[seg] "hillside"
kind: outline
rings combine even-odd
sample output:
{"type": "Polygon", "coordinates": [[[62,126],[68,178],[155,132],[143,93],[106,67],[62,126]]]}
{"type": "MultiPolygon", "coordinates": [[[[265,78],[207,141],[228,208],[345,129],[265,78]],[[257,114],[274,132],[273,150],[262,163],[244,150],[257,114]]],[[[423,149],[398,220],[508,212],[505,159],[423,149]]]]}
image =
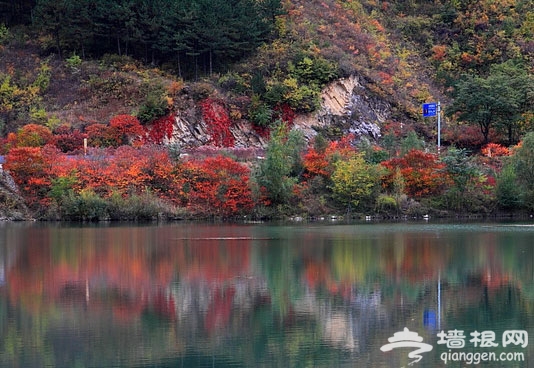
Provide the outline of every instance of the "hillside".
{"type": "MultiPolygon", "coordinates": [[[[106,123],[114,114],[146,114],[141,121],[147,123],[170,110],[179,111],[186,110],[207,95],[224,100],[241,117],[263,127],[271,123],[265,115],[272,115],[277,106],[287,104],[298,114],[317,111],[320,91],[329,82],[337,78],[357,77],[365,91],[366,96],[384,101],[391,109],[390,121],[414,126],[419,135],[426,139],[435,139],[436,132],[431,122],[422,120],[420,111],[422,102],[441,100],[447,106],[453,94],[444,95],[463,73],[486,76],[491,65],[511,59],[520,59],[533,65],[532,3],[523,1],[513,1],[496,4],[483,1],[456,4],[419,2],[344,1],[294,1],[277,6],[276,0],[258,10],[258,16],[267,12],[277,20],[270,25],[265,22],[261,46],[246,56],[226,56],[219,52],[201,52],[202,56],[191,58],[187,52],[177,51],[180,64],[173,63],[160,44],[151,45],[152,60],[160,59],[158,67],[148,68],[142,64],[147,54],[133,45],[138,41],[130,40],[130,56],[124,56],[124,47],[115,51],[108,43],[98,42],[98,34],[92,35],[82,45],[66,42],[73,19],[60,20],[56,25],[61,32],[52,39],[45,33],[17,27],[3,31],[0,68],[3,85],[1,117],[3,135],[31,122],[82,126],[96,122],[106,123]],[[122,57],[106,52],[121,51],[122,57]],[[165,99],[173,102],[168,106],[163,106],[165,99]],[[191,67],[204,71],[191,73],[191,67]],[[95,56],[81,58],[82,53],[95,56]]],[[[40,31],[54,26],[44,13],[61,10],[42,0],[35,11],[43,16],[34,22],[40,31]]],[[[155,7],[153,16],[176,24],[173,35],[180,30],[179,13],[169,20],[155,7]]],[[[160,29],[148,38],[165,40],[165,29],[160,29]]],[[[132,26],[144,33],[144,23],[140,20],[132,26]]],[[[250,46],[242,45],[244,52],[250,46]]]]}
{"type": "MultiPolygon", "coordinates": [[[[6,25],[0,25],[0,154],[50,156],[50,151],[14,152],[51,143],[64,154],[76,155],[83,152],[83,138],[88,139],[90,149],[142,144],[138,138],[144,135],[143,142],[167,146],[171,154],[188,154],[200,158],[218,151],[249,161],[271,151],[280,121],[301,132],[305,143],[297,155],[303,155],[286,174],[292,184],[305,185],[314,170],[307,166],[306,151],[351,138],[350,149],[364,153],[369,164],[379,164],[391,170],[401,163],[386,160],[401,159],[408,147],[434,153],[437,134],[435,119],[421,117],[421,103],[441,100],[444,111],[441,136],[444,147],[466,148],[473,154],[489,144],[512,146],[534,127],[534,79],[533,3],[523,0],[454,2],[350,0],[233,2],[196,0],[189,2],[131,0],[124,6],[113,0],[96,0],[92,13],[85,13],[83,0],[66,4],[43,0],[25,1],[1,15],[6,25]]],[[[325,181],[314,189],[325,195],[318,211],[338,211],[346,200],[332,192],[334,166],[320,172],[325,181]]],[[[65,174],[53,173],[49,186],[62,185],[80,195],[80,183],[67,186],[65,174]]],[[[503,164],[494,162],[479,173],[495,178],[503,164]]],[[[404,189],[406,195],[418,201],[435,192],[404,189]]],[[[288,197],[261,202],[294,207],[288,197]]],[[[262,185],[261,173],[250,173],[255,185],[262,185]]],[[[382,186],[390,196],[392,183],[382,178],[382,186]]],[[[40,198],[52,189],[39,189],[31,195],[40,198]]],[[[447,185],[443,182],[434,189],[440,194],[447,185]]],[[[185,199],[172,202],[179,207],[189,202],[185,199]]],[[[248,162],[249,167],[258,167],[258,162],[248,162]]],[[[392,207],[400,207],[400,196],[392,207]]],[[[299,205],[307,212],[310,204],[299,205]]]]}

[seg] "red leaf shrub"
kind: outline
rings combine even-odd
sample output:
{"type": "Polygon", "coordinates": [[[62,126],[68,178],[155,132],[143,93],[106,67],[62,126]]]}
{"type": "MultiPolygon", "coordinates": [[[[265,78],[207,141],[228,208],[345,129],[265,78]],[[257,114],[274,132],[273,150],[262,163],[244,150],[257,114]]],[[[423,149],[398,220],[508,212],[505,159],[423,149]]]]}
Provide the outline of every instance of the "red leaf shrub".
{"type": "Polygon", "coordinates": [[[187,163],[187,176],[189,176],[188,206],[195,214],[206,216],[210,216],[214,215],[228,217],[246,213],[252,209],[254,204],[252,197],[252,193],[249,184],[249,169],[245,166],[236,162],[228,157],[218,156],[219,157],[209,158],[199,162],[191,162],[187,163]]]}
{"type": "Polygon", "coordinates": [[[12,148],[9,152],[6,157],[5,169],[9,171],[15,182],[20,189],[29,206],[34,208],[40,205],[46,205],[49,201],[48,194],[52,176],[51,168],[53,163],[59,162],[59,156],[57,150],[54,146],[47,146],[43,148],[37,147],[24,147],[12,148]]]}
{"type": "Polygon", "coordinates": [[[175,115],[171,114],[160,118],[154,121],[149,128],[146,129],[146,134],[145,141],[149,143],[158,144],[158,145],[163,144],[165,139],[171,139],[174,127],[175,115]]]}
{"type": "Polygon", "coordinates": [[[54,130],[55,145],[64,153],[75,152],[83,149],[83,142],[86,137],[87,139],[87,134],[83,133],[78,130],[73,130],[70,126],[62,125],[54,130]]]}
{"type": "Polygon", "coordinates": [[[493,143],[489,143],[482,147],[481,152],[484,156],[490,157],[495,157],[506,156],[510,155],[510,150],[507,148],[499,144],[493,143]]]}
{"type": "Polygon", "coordinates": [[[137,140],[144,135],[144,130],[138,119],[136,117],[129,115],[117,115],[110,120],[109,127],[109,134],[114,140],[117,144],[116,146],[131,144],[137,140]]]}
{"type": "Polygon", "coordinates": [[[388,169],[389,173],[383,178],[383,186],[389,189],[393,186],[394,177],[396,168],[399,168],[402,176],[405,182],[405,192],[410,196],[418,198],[439,194],[444,190],[449,179],[444,172],[445,164],[441,163],[437,155],[413,149],[401,158],[394,158],[380,163],[388,169]]]}
{"type": "Polygon", "coordinates": [[[219,147],[233,147],[235,143],[235,139],[230,130],[231,122],[230,118],[226,109],[222,102],[208,98],[203,100],[200,104],[202,111],[202,117],[206,123],[208,128],[208,132],[211,137],[211,143],[219,147]]]}

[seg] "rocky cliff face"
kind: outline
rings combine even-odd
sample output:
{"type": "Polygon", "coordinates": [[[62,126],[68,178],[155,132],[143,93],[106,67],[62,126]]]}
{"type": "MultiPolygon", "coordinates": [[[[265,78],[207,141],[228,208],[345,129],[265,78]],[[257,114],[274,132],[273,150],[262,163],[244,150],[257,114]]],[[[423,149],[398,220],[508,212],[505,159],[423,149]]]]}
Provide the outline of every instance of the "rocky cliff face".
{"type": "Polygon", "coordinates": [[[359,81],[357,77],[353,76],[349,78],[338,80],[327,86],[323,91],[321,97],[321,108],[313,114],[298,116],[295,122],[296,127],[302,130],[307,139],[311,139],[319,131],[323,131],[328,135],[338,136],[353,133],[358,137],[365,137],[372,141],[380,137],[380,126],[390,116],[390,105],[376,98],[369,97],[370,93],[366,89],[359,81]]]}
{"type": "Polygon", "coordinates": [[[0,221],[5,220],[27,220],[31,218],[30,212],[25,204],[23,199],[19,194],[16,185],[10,175],[0,168],[0,221]]]}
{"type": "MultiPolygon", "coordinates": [[[[391,114],[391,107],[383,101],[377,98],[369,97],[371,95],[359,81],[357,77],[353,77],[337,80],[326,87],[323,91],[321,97],[321,106],[319,110],[311,114],[297,116],[295,120],[295,127],[302,131],[307,140],[311,140],[320,130],[330,137],[339,137],[353,132],[358,137],[365,137],[372,141],[380,137],[380,125],[386,121],[391,114]]],[[[196,147],[208,144],[210,138],[206,124],[196,109],[192,108],[182,109],[177,114],[171,143],[177,143],[182,147],[196,147]]],[[[267,144],[267,140],[255,131],[249,121],[239,119],[231,128],[237,147],[251,147],[262,148],[267,144]]]]}

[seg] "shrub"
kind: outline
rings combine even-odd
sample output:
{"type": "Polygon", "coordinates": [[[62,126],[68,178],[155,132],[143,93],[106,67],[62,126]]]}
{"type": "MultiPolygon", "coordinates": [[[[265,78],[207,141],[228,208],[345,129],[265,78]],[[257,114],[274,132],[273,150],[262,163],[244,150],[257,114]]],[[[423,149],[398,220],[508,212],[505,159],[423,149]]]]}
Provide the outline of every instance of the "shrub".
{"type": "Polygon", "coordinates": [[[376,209],[378,213],[383,213],[388,214],[390,213],[398,210],[398,205],[397,201],[394,197],[386,195],[379,195],[376,202],[376,209]]]}
{"type": "Polygon", "coordinates": [[[70,57],[65,60],[65,62],[68,68],[73,72],[78,72],[82,62],[82,59],[77,54],[73,53],[70,57]]]}
{"type": "Polygon", "coordinates": [[[118,193],[114,193],[107,201],[107,211],[111,220],[153,220],[158,219],[166,215],[170,215],[173,211],[164,201],[148,191],[140,194],[134,194],[124,197],[118,193]]]}
{"type": "Polygon", "coordinates": [[[144,84],[141,88],[142,94],[145,96],[145,100],[140,105],[137,117],[142,124],[147,124],[168,114],[168,103],[166,99],[166,88],[161,84],[144,84]]]}
{"type": "Polygon", "coordinates": [[[18,147],[42,147],[47,144],[52,142],[54,138],[51,131],[46,127],[41,125],[35,124],[27,124],[18,130],[17,135],[17,143],[16,143],[18,147]]]}
{"type": "Polygon", "coordinates": [[[109,218],[108,211],[108,205],[105,200],[92,191],[90,190],[84,190],[77,194],[71,192],[63,198],[60,211],[63,217],[73,220],[84,221],[94,221],[105,220],[109,218]]]}

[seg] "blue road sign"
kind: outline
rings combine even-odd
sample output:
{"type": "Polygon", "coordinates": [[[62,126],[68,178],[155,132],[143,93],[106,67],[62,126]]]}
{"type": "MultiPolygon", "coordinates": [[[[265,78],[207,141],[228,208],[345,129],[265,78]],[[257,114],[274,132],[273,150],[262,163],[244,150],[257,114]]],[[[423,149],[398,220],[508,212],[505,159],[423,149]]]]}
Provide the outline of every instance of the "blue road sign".
{"type": "Polygon", "coordinates": [[[433,102],[431,103],[426,103],[422,105],[423,117],[432,117],[437,115],[437,103],[433,102]]]}

